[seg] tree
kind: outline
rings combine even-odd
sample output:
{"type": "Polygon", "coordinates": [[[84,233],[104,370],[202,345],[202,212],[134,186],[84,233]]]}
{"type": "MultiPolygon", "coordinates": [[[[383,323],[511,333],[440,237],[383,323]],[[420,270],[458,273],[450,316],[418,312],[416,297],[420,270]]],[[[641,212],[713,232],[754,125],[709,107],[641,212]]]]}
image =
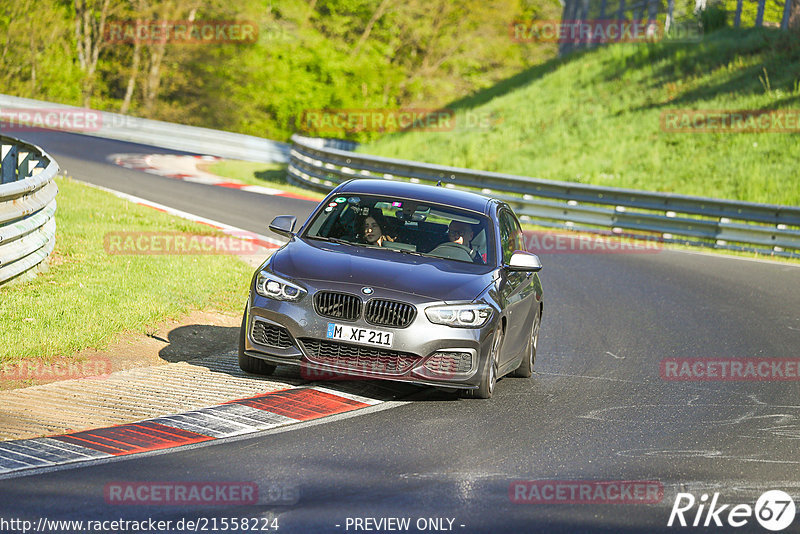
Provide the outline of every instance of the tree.
{"type": "Polygon", "coordinates": [[[800,0],[785,0],[788,2],[792,2],[791,9],[789,17],[789,29],[795,32],[800,32],[800,0]]]}
{"type": "Polygon", "coordinates": [[[108,42],[105,38],[106,23],[111,11],[110,0],[74,0],[75,17],[74,22],[74,34],[76,43],[78,60],[81,68],[85,74],[82,90],[83,107],[90,107],[90,101],[93,95],[95,86],[95,75],[101,51],[108,46],[108,42]]]}

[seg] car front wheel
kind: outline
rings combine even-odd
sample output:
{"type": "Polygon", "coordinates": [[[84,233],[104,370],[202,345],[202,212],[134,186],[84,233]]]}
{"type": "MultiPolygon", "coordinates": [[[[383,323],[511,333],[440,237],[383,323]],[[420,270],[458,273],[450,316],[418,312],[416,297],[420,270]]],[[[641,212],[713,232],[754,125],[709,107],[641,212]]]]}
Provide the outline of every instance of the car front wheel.
{"type": "Polygon", "coordinates": [[[481,376],[479,388],[465,391],[465,396],[473,398],[488,399],[492,397],[497,380],[498,360],[500,350],[503,340],[503,331],[499,325],[494,338],[491,352],[481,376]]]}
{"type": "Polygon", "coordinates": [[[239,337],[238,350],[238,360],[241,370],[248,373],[262,375],[271,375],[276,370],[276,366],[268,363],[266,361],[248,356],[245,352],[245,340],[247,325],[246,320],[247,314],[245,310],[242,320],[239,337]]]}
{"type": "Polygon", "coordinates": [[[541,318],[541,314],[536,314],[529,341],[529,346],[527,354],[518,368],[514,371],[513,376],[527,378],[532,376],[536,356],[541,318]]]}

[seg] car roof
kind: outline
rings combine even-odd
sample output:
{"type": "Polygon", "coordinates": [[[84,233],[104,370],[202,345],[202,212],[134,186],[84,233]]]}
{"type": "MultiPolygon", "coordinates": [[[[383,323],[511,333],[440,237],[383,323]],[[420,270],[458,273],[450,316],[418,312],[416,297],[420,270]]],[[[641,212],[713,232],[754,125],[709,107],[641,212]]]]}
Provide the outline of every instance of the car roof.
{"type": "Polygon", "coordinates": [[[343,184],[337,189],[337,193],[356,194],[371,194],[397,197],[458,207],[485,214],[489,214],[488,207],[494,200],[479,194],[450,188],[418,184],[401,181],[378,180],[372,179],[354,179],[343,184]]]}

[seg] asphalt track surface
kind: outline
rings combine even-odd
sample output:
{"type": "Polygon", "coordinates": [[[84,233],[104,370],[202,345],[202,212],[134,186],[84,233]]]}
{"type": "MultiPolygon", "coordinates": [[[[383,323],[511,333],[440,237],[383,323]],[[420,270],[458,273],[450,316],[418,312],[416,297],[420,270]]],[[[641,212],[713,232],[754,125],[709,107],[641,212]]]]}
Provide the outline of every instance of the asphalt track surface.
{"type": "MultiPolygon", "coordinates": [[[[542,254],[545,309],[535,375],[532,379],[503,378],[490,401],[459,400],[447,394],[419,388],[406,401],[272,432],[99,464],[0,480],[0,518],[109,520],[205,518],[208,533],[214,518],[278,517],[279,532],[357,532],[352,518],[410,518],[413,533],[419,518],[450,518],[454,532],[608,532],[699,531],[703,528],[666,526],[677,492],[719,494],[719,503],[753,505],[764,490],[786,490],[800,507],[800,381],[678,381],[662,380],[659,363],[666,358],[798,358],[800,354],[800,267],[675,251],[651,253],[542,254]],[[106,504],[103,492],[106,483],[124,481],[251,481],[263,488],[283,488],[300,496],[294,504],[235,506],[123,506],[106,504]],[[658,481],[664,496],[658,504],[619,504],[513,503],[508,492],[514,480],[658,481]]],[[[303,220],[313,203],[185,182],[117,167],[104,159],[111,153],[162,153],[162,149],[62,133],[40,133],[25,135],[51,153],[70,176],[263,234],[274,215],[290,213],[303,220]]],[[[751,516],[742,528],[712,528],[707,531],[768,532],[751,516]]],[[[785,532],[800,532],[799,516],[785,532]]],[[[698,506],[684,514],[690,526],[698,506]]]]}

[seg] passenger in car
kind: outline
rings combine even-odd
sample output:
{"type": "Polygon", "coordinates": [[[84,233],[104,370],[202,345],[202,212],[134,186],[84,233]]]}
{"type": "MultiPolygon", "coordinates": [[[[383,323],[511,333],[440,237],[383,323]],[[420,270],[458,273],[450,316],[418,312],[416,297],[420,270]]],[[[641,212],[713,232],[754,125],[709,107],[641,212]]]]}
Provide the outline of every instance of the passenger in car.
{"type": "Polygon", "coordinates": [[[474,233],[470,225],[466,223],[454,220],[450,224],[448,230],[448,236],[450,241],[468,247],[470,242],[474,238],[474,233]]]}
{"type": "Polygon", "coordinates": [[[461,245],[469,251],[469,254],[473,262],[480,263],[485,263],[485,260],[472,247],[471,243],[474,237],[474,232],[471,225],[467,223],[455,220],[452,220],[448,228],[448,238],[450,242],[461,245]]]}

